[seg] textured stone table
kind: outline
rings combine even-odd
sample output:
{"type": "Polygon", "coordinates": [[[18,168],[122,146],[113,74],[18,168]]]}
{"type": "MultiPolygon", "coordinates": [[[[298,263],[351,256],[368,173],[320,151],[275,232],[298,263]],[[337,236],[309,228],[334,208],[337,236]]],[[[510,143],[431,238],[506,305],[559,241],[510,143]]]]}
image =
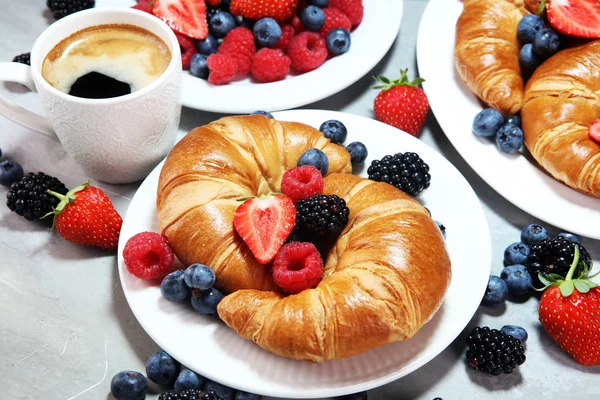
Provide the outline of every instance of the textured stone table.
{"type": "MultiPolygon", "coordinates": [[[[110,399],[109,382],[114,373],[124,369],[143,370],[145,359],[158,348],[136,321],[125,300],[118,277],[115,254],[72,244],[10,213],[2,201],[0,209],[0,399],[110,399]]],[[[506,323],[522,325],[528,330],[530,337],[527,346],[528,361],[514,373],[508,376],[490,377],[468,369],[463,362],[465,332],[446,350],[422,368],[400,380],[369,392],[370,400],[432,399],[439,396],[446,400],[471,399],[577,399],[586,394],[591,398],[600,398],[600,367],[584,368],[577,365],[558,349],[537,322],[537,300],[531,299],[523,303],[506,302],[506,307],[492,311],[481,308],[469,324],[499,327],[506,323]]],[[[458,167],[469,181],[482,201],[491,231],[493,243],[493,272],[499,275],[504,247],[517,239],[522,226],[537,221],[502,198],[477,176],[450,145],[431,114],[420,139],[439,151],[458,167]]],[[[405,0],[405,12],[399,37],[391,51],[371,73],[346,90],[320,102],[306,106],[372,116],[372,103],[377,91],[370,90],[371,75],[382,74],[392,77],[403,67],[416,72],[415,50],[416,34],[421,15],[426,4],[426,0],[405,0]]],[[[0,117],[0,145],[5,155],[19,161],[27,171],[43,171],[58,177],[71,187],[85,181],[86,176],[58,144],[0,117]]],[[[29,50],[37,37],[53,19],[45,9],[45,0],[0,0],[0,61],[9,61],[15,55],[29,50]]],[[[114,186],[95,182],[108,193],[123,216],[138,185],[114,186]]],[[[0,92],[35,110],[41,109],[36,95],[22,91],[18,86],[0,84],[0,92]]],[[[184,109],[180,134],[215,119],[220,115],[184,109]]],[[[600,260],[600,242],[586,239],[585,243],[596,260],[600,260]]],[[[0,197],[4,199],[7,189],[0,186],[0,197]]]]}

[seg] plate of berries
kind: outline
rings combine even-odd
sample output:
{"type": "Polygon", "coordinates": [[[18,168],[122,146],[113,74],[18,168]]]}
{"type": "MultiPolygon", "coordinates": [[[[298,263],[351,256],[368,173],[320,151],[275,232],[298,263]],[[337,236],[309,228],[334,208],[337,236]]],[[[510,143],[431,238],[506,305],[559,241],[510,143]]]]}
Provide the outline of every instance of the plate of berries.
{"type": "Polygon", "coordinates": [[[230,114],[247,113],[257,109],[271,111],[295,108],[326,98],[348,87],[370,71],[385,55],[398,35],[403,13],[403,0],[385,0],[363,4],[363,0],[312,0],[307,2],[295,0],[280,0],[266,2],[262,0],[214,0],[210,1],[182,0],[142,0],[138,3],[132,0],[97,0],[97,7],[132,6],[151,13],[164,20],[175,30],[181,46],[184,75],[182,102],[184,106],[200,110],[230,114]]]}
{"type": "MultiPolygon", "coordinates": [[[[460,172],[442,156],[416,138],[386,124],[356,115],[320,110],[295,110],[273,113],[275,131],[291,125],[309,135],[322,133],[329,141],[318,140],[313,147],[292,156],[296,161],[281,177],[281,193],[248,198],[230,197],[233,213],[228,227],[214,221],[223,210],[199,206],[188,199],[213,193],[220,195],[239,186],[213,191],[208,187],[167,201],[161,194],[167,180],[187,191],[195,180],[171,179],[166,171],[181,171],[181,158],[175,169],[157,167],[142,184],[132,200],[120,234],[118,264],[120,279],[129,305],[141,325],[157,344],[179,362],[208,379],[236,389],[268,396],[290,398],[319,398],[344,395],[368,390],[400,378],[419,368],[443,351],[467,325],[478,307],[486,289],[491,267],[491,243],[487,222],[478,198],[460,172]],[[312,347],[312,341],[297,337],[294,345],[276,339],[283,331],[272,331],[275,340],[270,347],[244,339],[233,325],[244,322],[246,318],[234,318],[250,305],[244,301],[229,310],[237,310],[226,316],[223,307],[234,296],[247,294],[252,290],[234,290],[240,282],[273,282],[291,297],[313,293],[315,285],[326,285],[322,259],[328,259],[327,248],[311,242],[311,237],[343,238],[345,225],[352,217],[353,203],[337,196],[322,194],[329,183],[363,181],[352,194],[365,184],[377,189],[361,198],[370,203],[372,196],[399,196],[398,210],[411,205],[408,215],[386,208],[395,219],[404,214],[408,220],[378,226],[392,233],[379,241],[385,246],[404,227],[425,232],[428,244],[423,247],[420,234],[412,236],[414,243],[403,241],[398,245],[425,250],[431,273],[427,279],[422,271],[407,279],[423,279],[418,286],[440,288],[422,295],[435,300],[437,305],[407,341],[386,338],[367,350],[359,342],[356,349],[346,348],[342,357],[312,357],[313,352],[285,353],[300,342],[312,347]],[[216,266],[185,262],[186,255],[229,243],[234,228],[248,250],[207,254],[216,261],[245,259],[231,269],[213,271],[216,266]],[[185,233],[177,239],[171,231],[160,234],[159,219],[175,210],[168,204],[189,209],[174,214],[198,215],[195,211],[208,211],[211,229],[190,223],[176,223],[185,233]],[[176,243],[195,237],[196,245],[176,249],[176,243]],[[324,171],[344,170],[330,180],[321,176],[324,171]],[[261,269],[257,263],[272,260],[271,269],[261,269]],[[415,215],[423,224],[414,224],[415,215]]],[[[208,140],[214,127],[237,127],[241,119],[224,118],[189,133],[193,140],[208,140]]],[[[225,166],[211,181],[218,186],[223,183],[229,167],[225,166]]],[[[388,248],[398,262],[406,262],[399,248],[388,248]]],[[[263,124],[255,115],[242,123],[263,124]]],[[[362,329],[365,319],[360,324],[342,329],[362,329]]],[[[348,251],[335,257],[353,256],[353,249],[348,251]]],[[[213,172],[214,162],[203,163],[213,172]]],[[[225,204],[229,200],[218,200],[215,207],[225,204]]],[[[259,292],[277,296],[276,290],[259,292]]],[[[369,234],[378,235],[379,229],[370,229],[369,234]]],[[[351,223],[357,230],[366,225],[351,223]]],[[[396,301],[406,301],[403,294],[396,301]]]]}
{"type": "MultiPolygon", "coordinates": [[[[464,159],[483,180],[501,195],[521,209],[538,218],[564,230],[595,239],[600,239],[600,170],[598,166],[600,151],[600,139],[593,137],[600,123],[600,109],[598,99],[581,101],[578,85],[587,90],[600,82],[591,68],[589,76],[584,73],[586,62],[597,63],[600,31],[594,20],[600,17],[600,6],[590,7],[587,11],[597,14],[577,20],[577,10],[562,6],[570,2],[543,2],[549,9],[537,14],[540,3],[532,0],[515,4],[509,1],[469,0],[431,0],[421,19],[417,44],[417,61],[431,108],[446,136],[464,159]],[[595,104],[586,116],[578,105],[595,104]],[[477,24],[488,27],[490,32],[478,28],[477,24]]],[[[577,2],[576,7],[588,2],[577,2]]]]}

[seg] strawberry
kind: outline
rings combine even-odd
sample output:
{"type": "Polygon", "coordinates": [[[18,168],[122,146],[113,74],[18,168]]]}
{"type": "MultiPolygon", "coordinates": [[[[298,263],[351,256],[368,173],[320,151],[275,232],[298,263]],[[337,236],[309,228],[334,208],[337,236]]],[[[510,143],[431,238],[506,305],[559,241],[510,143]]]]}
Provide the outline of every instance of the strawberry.
{"type": "Polygon", "coordinates": [[[59,234],[66,240],[77,243],[107,249],[116,249],[122,224],[122,219],[105,193],[97,187],[89,186],[89,182],[70,190],[65,196],[48,189],[48,193],[61,200],[53,212],[45,216],[54,214],[54,226],[59,234]]]}
{"type": "Polygon", "coordinates": [[[208,27],[206,15],[206,5],[204,1],[190,0],[155,0],[153,5],[152,12],[155,16],[161,19],[174,30],[184,35],[197,39],[205,39],[208,34],[208,27]]]}
{"type": "Polygon", "coordinates": [[[234,219],[234,226],[237,232],[247,245],[260,264],[268,264],[275,256],[294,228],[296,217],[296,210],[292,201],[289,197],[279,194],[274,194],[246,200],[237,208],[234,219]]]}
{"type": "Polygon", "coordinates": [[[566,35],[584,38],[600,38],[600,0],[543,0],[540,5],[539,11],[543,11],[545,6],[547,18],[551,26],[557,31],[566,35]]]}
{"type": "Polygon", "coordinates": [[[402,130],[414,136],[418,135],[426,118],[428,112],[429,106],[427,98],[423,90],[417,86],[425,80],[421,78],[417,78],[413,81],[409,82],[407,76],[407,68],[401,72],[401,77],[395,81],[391,81],[385,77],[377,77],[375,80],[381,83],[373,88],[378,89],[383,89],[376,97],[374,103],[374,111],[376,119],[390,125],[402,130]]]}
{"type": "Polygon", "coordinates": [[[266,17],[270,17],[278,21],[284,21],[292,16],[295,11],[299,0],[231,0],[230,7],[231,14],[240,15],[246,18],[257,20],[266,17]]]}
{"type": "Polygon", "coordinates": [[[594,141],[599,144],[600,144],[600,118],[598,118],[589,128],[589,137],[594,141]]]}
{"type": "Polygon", "coordinates": [[[576,245],[574,258],[566,278],[553,274],[539,277],[541,282],[546,285],[542,290],[546,289],[541,297],[539,307],[539,320],[551,338],[579,364],[589,366],[600,364],[600,287],[589,279],[595,276],[588,276],[591,266],[580,260],[579,247],[576,245]],[[581,271],[577,277],[572,278],[579,264],[581,271]]]}

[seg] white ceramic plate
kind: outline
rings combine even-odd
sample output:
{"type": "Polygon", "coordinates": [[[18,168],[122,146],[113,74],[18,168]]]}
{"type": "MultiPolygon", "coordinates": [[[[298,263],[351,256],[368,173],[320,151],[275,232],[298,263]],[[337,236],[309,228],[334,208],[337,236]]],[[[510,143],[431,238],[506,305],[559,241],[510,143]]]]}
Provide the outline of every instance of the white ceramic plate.
{"type": "MultiPolygon", "coordinates": [[[[252,342],[244,340],[220,321],[197,314],[188,306],[168,302],[161,297],[159,286],[136,278],[128,273],[123,262],[122,251],[125,243],[133,235],[142,231],[159,231],[155,207],[157,184],[162,163],[145,180],[132,200],[123,224],[119,246],[119,271],[122,285],[130,307],[142,326],[158,345],[188,367],[209,378],[235,388],[269,396],[292,398],[319,398],[342,395],[370,389],[400,378],[422,366],[444,350],[466,326],[479,305],[487,284],[491,265],[491,241],[486,220],[477,196],[459,171],[444,158],[419,140],[394,128],[364,117],[328,111],[300,110],[275,113],[277,119],[303,122],[318,128],[323,121],[337,118],[345,123],[349,131],[347,143],[360,139],[369,148],[369,156],[365,165],[387,154],[410,151],[417,152],[431,166],[432,184],[419,199],[447,229],[447,244],[451,259],[453,279],[442,308],[412,339],[383,346],[351,358],[316,364],[282,358],[262,350],[252,342]]],[[[360,175],[366,176],[366,166],[360,175]]]]}
{"type": "MultiPolygon", "coordinates": [[[[403,0],[379,0],[366,2],[364,18],[361,24],[351,34],[352,45],[349,52],[341,56],[330,59],[315,71],[295,76],[289,75],[285,80],[266,84],[253,82],[250,78],[245,78],[227,85],[215,86],[184,71],[182,102],[187,107],[207,111],[232,114],[237,113],[248,113],[258,110],[271,111],[289,109],[312,103],[332,95],[351,85],[371,70],[385,55],[393,43],[399,31],[403,12],[403,0]]],[[[137,3],[132,0],[96,0],[97,7],[114,6],[130,6],[137,3]]]]}
{"type": "Polygon", "coordinates": [[[600,239],[600,199],[581,194],[556,180],[546,173],[528,153],[513,155],[501,153],[493,142],[476,137],[472,132],[472,121],[476,114],[482,109],[482,105],[475,95],[469,90],[455,70],[453,63],[453,53],[455,37],[455,25],[463,7],[462,2],[458,0],[431,0],[423,14],[418,33],[417,48],[417,58],[420,76],[425,79],[423,86],[429,99],[430,105],[441,127],[452,144],[472,168],[496,191],[519,208],[540,219],[565,230],[595,239],[600,239]]]}

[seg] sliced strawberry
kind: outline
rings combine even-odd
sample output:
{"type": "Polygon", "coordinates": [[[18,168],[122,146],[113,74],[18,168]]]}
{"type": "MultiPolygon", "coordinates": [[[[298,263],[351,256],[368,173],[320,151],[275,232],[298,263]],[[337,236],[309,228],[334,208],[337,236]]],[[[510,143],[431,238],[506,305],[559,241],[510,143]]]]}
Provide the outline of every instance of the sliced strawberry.
{"type": "Polygon", "coordinates": [[[296,217],[296,210],[292,201],[289,197],[279,194],[248,199],[237,208],[234,219],[234,226],[237,232],[247,245],[260,264],[268,264],[273,259],[294,228],[296,217]]]}
{"type": "Polygon", "coordinates": [[[590,126],[589,131],[589,137],[594,141],[599,144],[600,144],[600,118],[599,118],[590,126]]]}
{"type": "Polygon", "coordinates": [[[155,16],[161,19],[174,30],[195,39],[205,39],[208,34],[208,27],[206,15],[206,5],[204,1],[190,0],[155,0],[152,11],[155,16]]]}
{"type": "Polygon", "coordinates": [[[566,35],[584,38],[600,38],[600,0],[551,0],[547,6],[547,17],[550,24],[555,30],[566,35]]]}

